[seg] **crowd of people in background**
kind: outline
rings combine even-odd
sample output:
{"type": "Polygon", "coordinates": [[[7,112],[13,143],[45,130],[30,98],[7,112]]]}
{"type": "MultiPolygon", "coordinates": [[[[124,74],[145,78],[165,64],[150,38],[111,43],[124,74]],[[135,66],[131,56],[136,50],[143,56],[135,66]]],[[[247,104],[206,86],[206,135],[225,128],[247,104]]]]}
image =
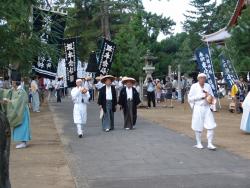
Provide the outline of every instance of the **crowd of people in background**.
{"type": "Polygon", "coordinates": [[[172,77],[167,77],[163,80],[158,79],[158,78],[154,80],[151,78],[148,79],[146,84],[145,85],[147,90],[147,94],[148,108],[151,108],[151,102],[155,108],[157,102],[158,104],[162,102],[166,103],[166,107],[173,108],[173,100],[176,100],[180,98],[181,102],[183,104],[187,94],[187,92],[191,85],[192,81],[187,79],[185,76],[181,76],[180,83],[178,83],[177,75],[172,77]]]}
{"type": "MultiPolygon", "coordinates": [[[[29,109],[35,113],[40,113],[40,107],[42,103],[53,102],[61,103],[63,99],[70,94],[75,105],[74,110],[74,122],[77,126],[77,131],[80,138],[83,134],[83,126],[86,122],[87,115],[86,104],[97,99],[99,105],[103,111],[102,118],[102,127],[104,131],[108,132],[114,129],[114,113],[116,110],[116,105],[120,105],[124,115],[124,129],[132,129],[135,127],[137,106],[145,98],[147,102],[145,106],[149,109],[158,105],[165,107],[174,108],[173,101],[176,100],[183,104],[190,95],[190,89],[192,84],[196,83],[196,80],[187,77],[183,75],[179,80],[176,75],[172,75],[160,80],[159,78],[148,78],[145,83],[139,84],[134,78],[128,77],[99,76],[95,78],[89,77],[90,76],[77,79],[75,89],[67,88],[67,85],[63,77],[59,77],[54,80],[34,76],[30,78],[24,77],[16,82],[10,82],[10,78],[8,76],[0,77],[0,89],[4,89],[8,90],[12,88],[16,88],[16,91],[26,91],[28,104],[29,109]],[[84,106],[84,112],[79,110],[79,106],[84,106]],[[15,87],[13,84],[21,82],[15,87]],[[80,116],[79,114],[85,114],[84,116],[80,116]]],[[[246,108],[248,104],[245,100],[248,93],[247,99],[250,100],[249,92],[250,90],[250,81],[246,82],[241,76],[240,79],[235,81],[231,88],[228,87],[224,79],[217,79],[218,99],[227,96],[231,101],[229,107],[229,111],[232,112],[243,113],[243,108],[246,108]]],[[[27,128],[26,133],[27,133],[24,140],[16,139],[18,141],[22,141],[21,144],[17,145],[17,148],[22,148],[26,147],[26,143],[31,139],[29,127],[29,116],[27,113],[27,122],[22,126],[27,128]]],[[[248,114],[244,114],[244,120],[240,129],[250,130],[250,126],[246,127],[248,120],[248,114]]],[[[196,131],[197,135],[197,147],[202,149],[198,136],[201,134],[196,131]]],[[[215,148],[211,143],[209,148],[215,148]]],[[[210,107],[211,111],[215,111],[214,109],[210,107]]],[[[210,106],[214,105],[212,102],[210,106]]]]}
{"type": "MultiPolygon", "coordinates": [[[[182,75],[179,83],[176,75],[167,76],[167,77],[163,79],[156,78],[154,79],[150,77],[144,85],[144,91],[141,88],[137,81],[133,86],[137,91],[139,93],[143,92],[147,99],[147,108],[155,107],[159,104],[163,103],[166,107],[173,108],[174,106],[173,100],[178,100],[184,103],[186,97],[191,86],[196,80],[182,75]]],[[[54,80],[50,79],[34,76],[30,78],[26,77],[22,78],[21,85],[24,90],[27,91],[29,98],[29,105],[30,109],[34,112],[40,112],[40,104],[46,102],[57,101],[55,102],[61,103],[63,98],[69,94],[68,90],[67,85],[63,77],[59,77],[54,80]]],[[[242,104],[247,94],[250,90],[250,81],[246,81],[241,77],[240,79],[235,81],[234,85],[230,89],[227,85],[224,79],[217,79],[218,93],[218,97],[221,98],[228,96],[233,99],[229,105],[229,111],[232,112],[243,113],[242,104]]],[[[82,78],[82,86],[88,89],[90,96],[90,101],[94,101],[97,96],[97,92],[104,84],[100,81],[100,77],[95,78],[89,77],[82,78]]],[[[122,76],[116,77],[112,84],[115,88],[117,96],[118,98],[120,92],[124,86],[122,82],[122,76]]],[[[0,88],[8,89],[12,87],[8,76],[4,77],[0,77],[0,88]]]]}

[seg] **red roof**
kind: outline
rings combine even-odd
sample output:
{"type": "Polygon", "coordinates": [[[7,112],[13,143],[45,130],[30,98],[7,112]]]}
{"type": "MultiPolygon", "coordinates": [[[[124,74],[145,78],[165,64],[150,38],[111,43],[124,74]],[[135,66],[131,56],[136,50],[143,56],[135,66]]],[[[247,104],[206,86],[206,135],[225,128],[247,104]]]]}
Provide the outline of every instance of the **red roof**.
{"type": "Polygon", "coordinates": [[[231,27],[237,24],[238,17],[241,15],[241,12],[246,4],[246,0],[238,0],[236,7],[234,11],[234,13],[231,18],[227,26],[227,28],[231,27]]]}
{"type": "Polygon", "coordinates": [[[204,35],[203,37],[203,41],[211,43],[212,42],[221,43],[222,41],[222,44],[224,40],[230,37],[230,33],[229,32],[230,28],[235,26],[237,23],[238,19],[241,14],[242,10],[244,9],[247,4],[250,4],[250,0],[238,0],[234,11],[232,16],[226,27],[218,31],[208,35],[204,35]]]}

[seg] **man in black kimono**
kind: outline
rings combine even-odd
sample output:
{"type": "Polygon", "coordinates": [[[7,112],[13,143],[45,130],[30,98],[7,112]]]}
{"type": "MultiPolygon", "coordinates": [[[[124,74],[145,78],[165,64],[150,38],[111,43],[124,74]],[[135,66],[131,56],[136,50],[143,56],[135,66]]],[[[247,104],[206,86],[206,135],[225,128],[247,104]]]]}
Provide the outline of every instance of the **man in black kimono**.
{"type": "Polygon", "coordinates": [[[123,108],[124,120],[124,127],[127,131],[128,130],[135,128],[135,126],[137,118],[137,105],[139,105],[141,101],[140,100],[139,94],[135,88],[132,86],[135,84],[136,80],[132,78],[126,77],[124,78],[123,79],[123,83],[126,87],[123,88],[120,93],[119,97],[119,101],[118,103],[121,107],[122,110],[123,108]]]}
{"type": "Polygon", "coordinates": [[[114,129],[114,112],[116,111],[117,101],[116,91],[114,86],[112,86],[112,83],[115,79],[116,78],[110,75],[105,75],[107,76],[102,77],[101,82],[105,84],[99,91],[98,104],[103,111],[104,113],[102,120],[102,126],[104,131],[109,132],[109,131],[114,129]]]}

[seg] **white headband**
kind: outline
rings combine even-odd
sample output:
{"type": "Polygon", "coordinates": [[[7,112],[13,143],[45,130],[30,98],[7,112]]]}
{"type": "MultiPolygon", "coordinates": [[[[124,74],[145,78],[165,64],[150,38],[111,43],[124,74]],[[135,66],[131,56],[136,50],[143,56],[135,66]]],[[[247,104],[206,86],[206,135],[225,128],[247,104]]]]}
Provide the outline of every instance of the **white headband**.
{"type": "Polygon", "coordinates": [[[204,77],[207,78],[206,74],[202,73],[199,73],[197,77],[198,78],[204,77]]]}

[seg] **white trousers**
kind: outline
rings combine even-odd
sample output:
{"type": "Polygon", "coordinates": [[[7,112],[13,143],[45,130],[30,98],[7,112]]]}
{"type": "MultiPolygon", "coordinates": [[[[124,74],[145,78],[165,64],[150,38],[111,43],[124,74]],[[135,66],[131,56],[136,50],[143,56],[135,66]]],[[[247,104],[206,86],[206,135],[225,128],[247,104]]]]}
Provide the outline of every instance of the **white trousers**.
{"type": "MultiPolygon", "coordinates": [[[[208,130],[207,131],[207,135],[208,145],[211,145],[213,142],[214,134],[214,130],[212,129],[208,130]]],[[[201,142],[202,132],[198,131],[195,131],[195,133],[197,145],[201,145],[201,142]]]]}
{"type": "Polygon", "coordinates": [[[210,109],[209,105],[203,106],[201,106],[195,105],[193,109],[192,124],[192,129],[195,131],[202,132],[204,128],[208,130],[211,130],[215,128],[216,126],[215,120],[214,119],[213,114],[210,109]]]}
{"type": "Polygon", "coordinates": [[[83,133],[82,124],[76,124],[77,128],[77,134],[79,135],[83,135],[83,133]]]}

